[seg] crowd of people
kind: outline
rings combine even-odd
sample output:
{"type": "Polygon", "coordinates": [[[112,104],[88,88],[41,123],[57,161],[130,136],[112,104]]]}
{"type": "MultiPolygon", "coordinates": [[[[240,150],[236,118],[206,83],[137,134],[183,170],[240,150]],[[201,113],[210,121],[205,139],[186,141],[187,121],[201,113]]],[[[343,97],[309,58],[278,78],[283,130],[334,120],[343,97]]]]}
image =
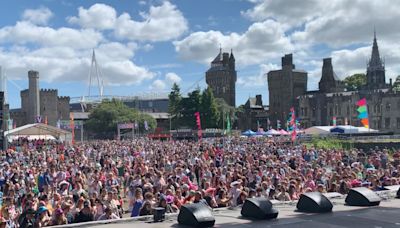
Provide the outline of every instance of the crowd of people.
{"type": "Polygon", "coordinates": [[[384,186],[400,184],[400,152],[377,149],[367,151],[357,150],[315,149],[300,144],[294,145],[268,138],[239,138],[233,137],[223,139],[218,138],[204,139],[200,142],[194,141],[154,141],[144,138],[122,141],[91,141],[69,146],[50,140],[32,140],[20,139],[12,143],[7,151],[0,152],[0,200],[1,210],[0,217],[1,227],[40,227],[100,220],[117,219],[128,216],[134,217],[152,214],[154,208],[163,207],[167,213],[178,212],[183,204],[202,202],[213,208],[241,206],[248,197],[262,197],[282,201],[296,201],[302,193],[314,191],[347,193],[351,187],[364,186],[379,192],[384,186]]]}

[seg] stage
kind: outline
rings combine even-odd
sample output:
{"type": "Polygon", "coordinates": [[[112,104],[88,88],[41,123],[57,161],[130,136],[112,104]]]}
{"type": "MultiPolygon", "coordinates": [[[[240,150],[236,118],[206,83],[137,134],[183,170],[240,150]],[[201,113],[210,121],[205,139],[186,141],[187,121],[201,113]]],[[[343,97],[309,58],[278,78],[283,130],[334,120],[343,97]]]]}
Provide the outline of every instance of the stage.
{"type": "MultiPolygon", "coordinates": [[[[296,228],[315,228],[320,227],[327,228],[356,227],[364,228],[368,227],[375,228],[384,228],[395,227],[400,228],[400,200],[393,197],[384,197],[379,206],[373,207],[362,207],[346,206],[344,203],[344,197],[330,199],[334,205],[333,212],[321,214],[312,214],[296,212],[296,202],[288,203],[274,202],[274,206],[279,212],[278,218],[273,220],[263,220],[253,221],[241,217],[240,212],[240,208],[234,209],[226,209],[214,210],[214,214],[216,222],[214,227],[218,227],[222,228],[229,227],[237,228],[241,227],[258,228],[264,228],[268,227],[273,228],[287,227],[296,228]]],[[[168,215],[164,222],[156,223],[151,223],[152,217],[148,217],[147,221],[142,221],[138,219],[125,219],[117,221],[109,221],[108,224],[91,223],[81,224],[76,224],[62,227],[85,227],[106,228],[110,227],[117,228],[126,228],[135,227],[146,228],[187,227],[177,224],[177,215],[168,215]]]]}

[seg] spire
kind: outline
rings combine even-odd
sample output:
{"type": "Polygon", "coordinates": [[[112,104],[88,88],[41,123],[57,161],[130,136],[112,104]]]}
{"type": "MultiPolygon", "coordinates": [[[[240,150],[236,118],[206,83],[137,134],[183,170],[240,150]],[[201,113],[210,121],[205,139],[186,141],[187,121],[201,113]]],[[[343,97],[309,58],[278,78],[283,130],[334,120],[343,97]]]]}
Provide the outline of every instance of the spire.
{"type": "Polygon", "coordinates": [[[211,63],[213,64],[220,63],[222,61],[223,57],[221,45],[220,43],[220,49],[218,54],[211,63]]]}
{"type": "Polygon", "coordinates": [[[234,59],[233,60],[235,59],[233,54],[233,50],[231,48],[230,59],[234,59]]]}
{"type": "Polygon", "coordinates": [[[383,65],[382,61],[380,57],[379,50],[376,37],[376,31],[374,27],[374,37],[372,50],[371,57],[369,63],[369,67],[375,68],[379,68],[383,67],[383,65]]]}
{"type": "Polygon", "coordinates": [[[380,56],[377,40],[376,35],[376,30],[374,27],[374,37],[373,41],[371,57],[369,60],[367,67],[367,88],[372,89],[382,88],[386,88],[387,86],[385,80],[385,68],[384,63],[380,56]]]}

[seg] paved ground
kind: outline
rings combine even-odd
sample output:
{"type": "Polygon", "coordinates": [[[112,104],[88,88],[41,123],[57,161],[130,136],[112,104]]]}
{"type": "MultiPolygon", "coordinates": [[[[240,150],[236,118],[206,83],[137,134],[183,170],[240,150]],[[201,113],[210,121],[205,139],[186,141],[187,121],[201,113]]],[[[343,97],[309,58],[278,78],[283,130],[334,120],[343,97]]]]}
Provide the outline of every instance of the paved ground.
{"type": "MultiPolygon", "coordinates": [[[[400,228],[400,199],[387,199],[382,201],[380,206],[376,207],[353,207],[344,205],[344,197],[337,199],[332,199],[334,206],[332,213],[322,214],[306,214],[295,211],[296,207],[295,203],[287,204],[279,204],[274,207],[279,210],[278,219],[265,221],[252,221],[240,217],[240,209],[232,210],[227,209],[213,212],[217,223],[213,226],[222,228],[228,227],[239,228],[245,227],[254,228],[278,228],[282,227],[305,228],[331,228],[341,228],[346,227],[359,228],[389,228],[393,227],[400,228]]],[[[163,223],[152,223],[149,221],[142,221],[126,219],[117,223],[103,224],[80,224],[79,227],[108,228],[129,228],[133,227],[148,228],[165,228],[169,227],[178,228],[185,227],[178,224],[176,219],[176,215],[171,215],[163,223]]]]}

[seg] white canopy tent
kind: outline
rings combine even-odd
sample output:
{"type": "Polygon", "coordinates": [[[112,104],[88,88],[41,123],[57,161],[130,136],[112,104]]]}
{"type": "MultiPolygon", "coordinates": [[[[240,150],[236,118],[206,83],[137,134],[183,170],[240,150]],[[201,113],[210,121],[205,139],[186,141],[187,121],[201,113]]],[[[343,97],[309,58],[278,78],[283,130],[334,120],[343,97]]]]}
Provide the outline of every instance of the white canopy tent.
{"type": "Polygon", "coordinates": [[[318,135],[339,134],[351,134],[370,133],[374,133],[378,132],[378,130],[365,128],[366,127],[359,127],[348,125],[339,125],[337,126],[315,126],[308,128],[304,130],[304,133],[310,135],[318,135]]]}
{"type": "Polygon", "coordinates": [[[71,132],[52,126],[41,123],[36,123],[34,124],[29,124],[10,130],[5,132],[4,135],[7,139],[14,139],[20,137],[25,137],[33,139],[51,139],[53,138],[58,139],[63,142],[70,143],[71,143],[72,139],[72,135],[71,132]]]}
{"type": "Polygon", "coordinates": [[[330,130],[334,127],[332,126],[315,126],[308,128],[304,130],[304,133],[308,135],[326,135],[331,133],[330,130]]]}

